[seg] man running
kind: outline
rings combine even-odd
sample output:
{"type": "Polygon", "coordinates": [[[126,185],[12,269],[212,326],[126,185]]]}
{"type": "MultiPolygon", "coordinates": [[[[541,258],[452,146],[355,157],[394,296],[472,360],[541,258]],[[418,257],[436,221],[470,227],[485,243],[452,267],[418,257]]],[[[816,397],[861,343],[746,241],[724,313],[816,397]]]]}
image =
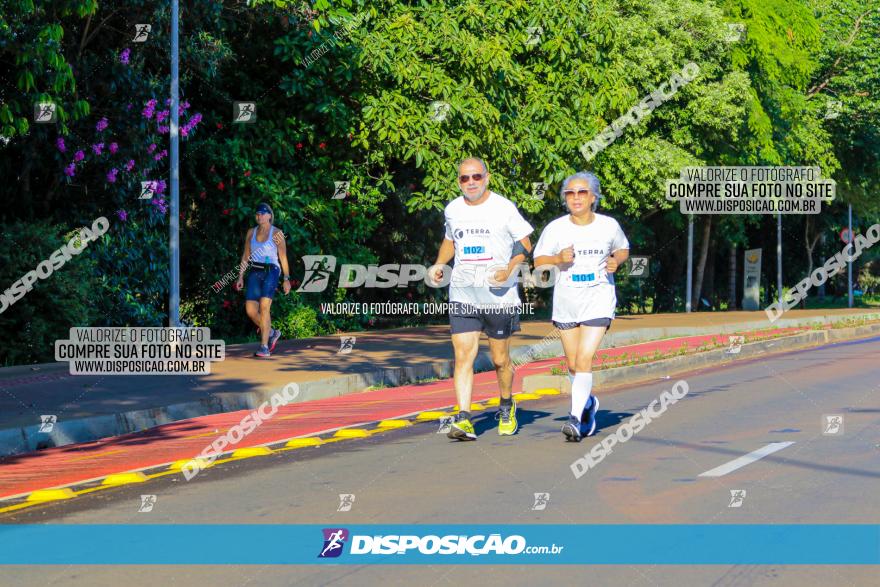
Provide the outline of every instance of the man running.
{"type": "Polygon", "coordinates": [[[563,204],[569,213],[551,222],[542,232],[535,249],[534,266],[558,266],[560,272],[554,288],[552,321],[559,331],[569,371],[572,377],[571,411],[562,431],[567,440],[576,442],[595,433],[599,400],[592,392],[592,363],[594,355],[614,317],[617,300],[613,274],[629,257],[629,243],[618,222],[609,216],[595,213],[602,196],[599,179],[591,173],[579,172],[563,180],[561,195],[563,204]]]}
{"type": "Polygon", "coordinates": [[[488,189],[490,175],[482,159],[473,157],[463,160],[458,167],[458,180],[462,195],[448,204],[445,209],[446,233],[430,275],[437,283],[443,279],[443,267],[455,258],[449,289],[451,337],[455,356],[454,384],[459,410],[448,434],[449,439],[476,440],[476,435],[470,417],[470,411],[474,373],[473,364],[478,353],[481,332],[485,332],[489,339],[490,353],[495,366],[500,390],[499,435],[512,435],[517,431],[516,407],[512,397],[513,372],[509,354],[510,335],[519,330],[520,301],[516,281],[515,270],[532,248],[528,236],[534,229],[521,215],[512,202],[488,189]]]}

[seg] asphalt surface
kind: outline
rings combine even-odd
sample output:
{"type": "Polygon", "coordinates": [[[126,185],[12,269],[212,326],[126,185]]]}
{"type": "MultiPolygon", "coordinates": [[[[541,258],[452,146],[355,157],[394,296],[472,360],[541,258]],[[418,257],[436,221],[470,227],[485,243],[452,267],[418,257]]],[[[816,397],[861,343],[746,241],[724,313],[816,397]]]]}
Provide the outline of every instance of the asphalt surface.
{"type": "MultiPolygon", "coordinates": [[[[480,438],[474,443],[455,443],[436,433],[436,424],[427,423],[369,438],[220,465],[206,470],[190,483],[175,475],[0,516],[0,523],[126,523],[414,524],[639,524],[878,523],[880,516],[880,370],[880,338],[784,354],[679,377],[688,383],[689,394],[577,480],[569,465],[676,382],[672,379],[602,394],[598,435],[579,444],[563,442],[559,430],[568,406],[567,397],[551,397],[520,404],[520,431],[515,437],[498,437],[492,408],[475,422],[480,438]],[[774,443],[794,443],[718,478],[700,475],[774,443]],[[842,431],[824,434],[830,415],[843,415],[842,431]],[[151,513],[138,513],[143,493],[158,497],[151,513]],[[338,512],[340,493],[356,495],[351,511],[338,512]],[[545,510],[534,510],[535,493],[550,493],[545,510]],[[746,491],[739,507],[731,507],[731,491],[746,491]]],[[[700,566],[318,566],[247,566],[56,566],[3,568],[5,579],[16,585],[462,585],[533,585],[562,579],[571,584],[614,585],[876,585],[878,567],[738,565],[700,566]]],[[[583,535],[584,541],[601,541],[602,536],[583,535]]]]}

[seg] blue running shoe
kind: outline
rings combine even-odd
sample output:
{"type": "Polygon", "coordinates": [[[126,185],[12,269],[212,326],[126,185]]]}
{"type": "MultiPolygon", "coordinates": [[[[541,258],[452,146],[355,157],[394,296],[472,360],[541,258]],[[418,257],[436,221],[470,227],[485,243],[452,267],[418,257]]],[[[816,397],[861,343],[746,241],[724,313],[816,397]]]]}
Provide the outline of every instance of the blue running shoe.
{"type": "Polygon", "coordinates": [[[596,416],[597,410],[598,412],[599,402],[597,396],[593,395],[591,397],[591,402],[584,411],[582,415],[582,421],[584,424],[585,431],[584,436],[590,436],[594,435],[597,427],[596,416]]]}
{"type": "Polygon", "coordinates": [[[274,351],[277,343],[281,337],[281,331],[273,328],[270,330],[269,345],[268,345],[270,353],[274,351]]]}

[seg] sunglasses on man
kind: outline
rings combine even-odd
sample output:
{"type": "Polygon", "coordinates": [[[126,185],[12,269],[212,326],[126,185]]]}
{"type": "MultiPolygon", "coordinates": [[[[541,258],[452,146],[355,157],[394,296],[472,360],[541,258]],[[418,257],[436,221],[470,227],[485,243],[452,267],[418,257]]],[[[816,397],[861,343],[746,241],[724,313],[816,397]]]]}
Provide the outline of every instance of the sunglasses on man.
{"type": "Polygon", "coordinates": [[[484,177],[484,174],[478,173],[477,174],[467,175],[463,175],[459,176],[459,182],[462,184],[468,183],[472,179],[477,182],[481,181],[484,177]]]}

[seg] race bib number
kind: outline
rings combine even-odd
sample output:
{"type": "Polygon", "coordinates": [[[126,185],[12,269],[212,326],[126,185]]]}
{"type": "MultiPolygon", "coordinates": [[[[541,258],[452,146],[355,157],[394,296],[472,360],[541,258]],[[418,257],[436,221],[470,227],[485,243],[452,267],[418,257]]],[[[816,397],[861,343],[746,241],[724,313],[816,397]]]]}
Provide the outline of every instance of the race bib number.
{"type": "Polygon", "coordinates": [[[593,287],[602,283],[607,283],[607,275],[603,267],[599,267],[595,265],[579,265],[575,264],[567,273],[566,278],[566,282],[568,286],[578,288],[584,288],[593,287]]]}
{"type": "Polygon", "coordinates": [[[467,230],[471,227],[463,227],[455,231],[456,243],[458,250],[458,261],[470,263],[484,263],[493,261],[493,257],[490,251],[490,241],[487,233],[476,230],[467,230]]]}

